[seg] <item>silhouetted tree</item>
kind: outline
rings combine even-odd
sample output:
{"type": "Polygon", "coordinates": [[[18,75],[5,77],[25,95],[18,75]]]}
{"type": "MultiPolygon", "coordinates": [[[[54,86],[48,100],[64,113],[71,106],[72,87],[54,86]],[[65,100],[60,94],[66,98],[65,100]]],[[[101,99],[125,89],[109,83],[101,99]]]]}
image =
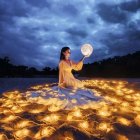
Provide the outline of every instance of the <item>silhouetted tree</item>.
{"type": "MultiPolygon", "coordinates": [[[[73,70],[72,72],[75,74],[79,74],[80,76],[89,77],[140,77],[140,51],[139,51],[132,54],[129,54],[125,56],[116,56],[113,58],[104,59],[100,61],[92,63],[84,64],[83,68],[82,70],[77,72],[73,70]]],[[[52,75],[56,75],[58,78],[58,73],[59,71],[58,66],[55,68],[51,69],[50,67],[46,67],[44,68],[40,71],[33,67],[29,68],[28,66],[21,65],[17,66],[10,63],[10,61],[9,57],[3,57],[5,58],[0,58],[0,77],[33,77],[37,75],[44,76],[52,75]]]]}

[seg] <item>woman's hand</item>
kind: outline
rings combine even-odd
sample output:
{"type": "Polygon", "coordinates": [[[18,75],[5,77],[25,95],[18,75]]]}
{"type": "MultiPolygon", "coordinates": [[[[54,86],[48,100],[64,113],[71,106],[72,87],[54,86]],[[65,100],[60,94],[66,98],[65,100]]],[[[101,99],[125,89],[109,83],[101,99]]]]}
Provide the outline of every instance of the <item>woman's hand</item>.
{"type": "Polygon", "coordinates": [[[85,55],[85,57],[89,57],[91,55],[89,54],[87,55],[85,55]]]}
{"type": "Polygon", "coordinates": [[[81,58],[82,62],[86,57],[89,57],[89,55],[84,55],[86,56],[83,56],[82,60],[81,58]]]}
{"type": "Polygon", "coordinates": [[[83,61],[85,58],[91,56],[89,54],[84,56],[83,56],[81,60],[79,61],[83,61]]]}

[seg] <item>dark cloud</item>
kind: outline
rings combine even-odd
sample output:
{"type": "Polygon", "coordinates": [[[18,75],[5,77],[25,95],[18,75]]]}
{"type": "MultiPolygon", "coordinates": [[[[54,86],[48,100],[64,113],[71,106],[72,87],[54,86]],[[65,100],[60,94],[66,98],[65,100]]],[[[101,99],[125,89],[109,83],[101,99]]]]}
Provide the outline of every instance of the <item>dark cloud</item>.
{"type": "Polygon", "coordinates": [[[81,29],[77,28],[72,28],[68,29],[65,31],[74,37],[77,36],[83,38],[87,36],[88,34],[87,35],[86,30],[81,29]]]}
{"type": "Polygon", "coordinates": [[[121,34],[116,34],[110,33],[108,34],[106,39],[104,39],[104,44],[105,42],[108,47],[109,51],[109,53],[113,53],[115,55],[124,55],[129,53],[130,52],[134,52],[138,50],[138,46],[140,46],[140,30],[135,26],[128,26],[130,25],[126,26],[125,31],[121,34]]]}
{"type": "Polygon", "coordinates": [[[95,19],[91,18],[93,17],[88,17],[87,20],[88,23],[91,24],[92,24],[96,23],[95,19]]]}
{"type": "Polygon", "coordinates": [[[82,56],[80,49],[81,45],[85,43],[91,43],[94,47],[94,52],[91,57],[86,59],[84,63],[97,61],[105,58],[112,57],[116,55],[122,55],[133,52],[139,50],[140,42],[140,27],[139,29],[140,21],[140,8],[139,10],[140,1],[136,0],[127,0],[125,1],[121,0],[117,1],[105,0],[96,1],[88,0],[90,1],[80,0],[67,1],[63,0],[60,1],[56,0],[20,0],[22,1],[17,0],[7,1],[1,0],[0,3],[0,57],[9,56],[11,60],[14,64],[22,64],[30,66],[34,66],[38,68],[42,68],[46,66],[57,67],[59,60],[60,51],[63,46],[70,46],[72,53],[71,58],[78,61],[82,56]]]}
{"type": "Polygon", "coordinates": [[[103,4],[104,3],[98,5],[98,13],[102,19],[106,21],[107,22],[114,23],[118,23],[125,22],[127,20],[127,16],[125,12],[120,9],[120,6],[115,4],[116,5],[111,5],[103,4]]]}
{"type": "Polygon", "coordinates": [[[132,0],[134,1],[123,2],[120,6],[121,9],[124,10],[131,12],[135,12],[139,10],[140,8],[140,1],[138,0],[132,0]]]}
{"type": "Polygon", "coordinates": [[[38,7],[43,8],[41,7],[46,7],[50,8],[51,6],[51,2],[50,4],[49,0],[26,0],[26,3],[30,4],[32,6],[38,7]]]}
{"type": "Polygon", "coordinates": [[[28,5],[25,4],[24,1],[14,0],[12,0],[12,2],[1,0],[0,5],[0,16],[8,16],[6,17],[12,16],[16,16],[20,17],[23,16],[27,16],[28,14],[28,7],[29,9],[28,5]]]}
{"type": "Polygon", "coordinates": [[[65,5],[62,9],[63,12],[69,14],[67,15],[77,16],[78,15],[78,11],[76,7],[73,5],[65,5]]]}

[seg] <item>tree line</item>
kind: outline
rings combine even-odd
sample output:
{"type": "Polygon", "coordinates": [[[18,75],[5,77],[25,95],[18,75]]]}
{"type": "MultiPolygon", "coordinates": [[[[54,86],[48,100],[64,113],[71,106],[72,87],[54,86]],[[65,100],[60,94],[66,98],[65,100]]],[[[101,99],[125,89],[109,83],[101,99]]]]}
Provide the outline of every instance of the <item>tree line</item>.
{"type": "MultiPolygon", "coordinates": [[[[73,70],[73,73],[83,77],[127,77],[140,77],[140,51],[137,51],[137,52],[123,56],[116,56],[112,58],[104,59],[103,60],[92,63],[84,64],[83,68],[82,70],[77,72],[73,70]]],[[[44,68],[41,70],[39,70],[34,67],[30,67],[23,65],[15,65],[10,62],[10,58],[8,57],[3,57],[5,58],[0,58],[0,77],[48,77],[53,76],[58,77],[58,73],[59,71],[58,67],[54,68],[53,69],[48,66],[44,68]]]]}

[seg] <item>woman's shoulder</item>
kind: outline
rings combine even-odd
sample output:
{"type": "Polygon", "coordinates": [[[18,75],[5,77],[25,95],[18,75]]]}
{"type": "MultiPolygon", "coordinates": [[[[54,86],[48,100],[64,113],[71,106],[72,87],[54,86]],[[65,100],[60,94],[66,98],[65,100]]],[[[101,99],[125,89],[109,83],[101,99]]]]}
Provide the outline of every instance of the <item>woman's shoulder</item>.
{"type": "Polygon", "coordinates": [[[61,60],[60,59],[59,64],[64,62],[64,60],[61,60]]]}
{"type": "MultiPolygon", "coordinates": [[[[60,59],[59,64],[61,64],[65,63],[65,60],[61,60],[60,59]]],[[[72,63],[75,62],[73,60],[69,60],[71,64],[72,63]]]]}
{"type": "Polygon", "coordinates": [[[76,61],[70,60],[70,63],[74,64],[75,62],[76,61]]]}
{"type": "Polygon", "coordinates": [[[60,60],[59,62],[59,66],[63,64],[64,62],[64,60],[60,60]]]}

